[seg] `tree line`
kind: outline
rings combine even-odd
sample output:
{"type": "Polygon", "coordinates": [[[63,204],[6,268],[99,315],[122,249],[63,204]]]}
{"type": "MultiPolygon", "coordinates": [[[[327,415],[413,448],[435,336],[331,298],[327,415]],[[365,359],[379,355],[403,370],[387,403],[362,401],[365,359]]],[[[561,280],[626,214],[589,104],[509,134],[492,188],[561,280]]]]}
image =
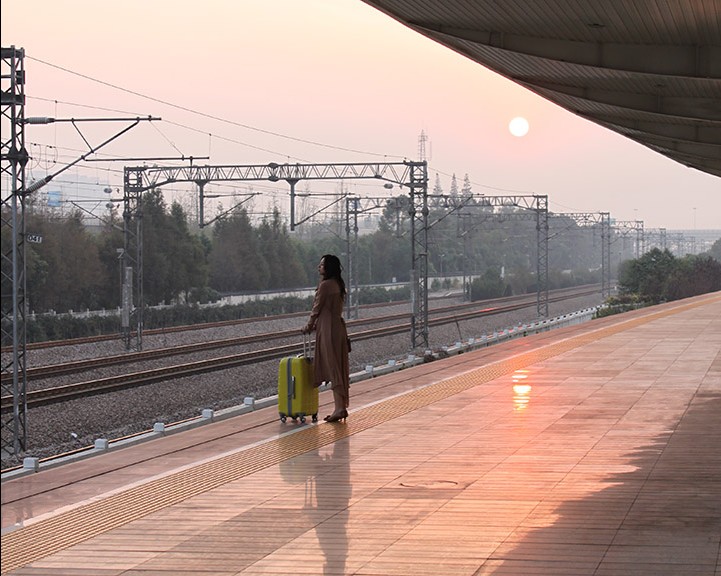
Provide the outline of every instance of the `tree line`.
{"type": "MultiPolygon", "coordinates": [[[[348,267],[345,221],[305,223],[302,234],[291,233],[278,207],[254,222],[248,209],[239,208],[202,230],[189,221],[188,214],[178,202],[167,205],[160,190],[151,190],[142,196],[144,302],[148,306],[163,304],[192,304],[213,301],[225,294],[311,287],[317,283],[317,264],[323,253],[337,253],[348,267]]],[[[42,243],[26,243],[26,295],[29,313],[116,309],[121,301],[121,254],[124,243],[123,220],[116,210],[98,227],[88,227],[80,209],[62,213],[29,204],[26,216],[26,231],[42,238],[42,243]]],[[[523,211],[513,208],[495,209],[491,215],[479,208],[477,216],[469,220],[437,200],[441,195],[436,193],[429,210],[428,275],[449,283],[451,278],[466,278],[469,287],[475,282],[475,293],[484,297],[490,291],[516,294],[534,291],[537,250],[536,222],[532,219],[515,219],[523,211]]],[[[411,273],[409,197],[401,195],[388,202],[379,215],[376,229],[358,237],[355,268],[358,285],[408,282],[411,273]]],[[[582,228],[567,218],[549,218],[549,288],[600,281],[601,240],[599,231],[582,228]]],[[[9,299],[11,270],[3,270],[3,307],[9,299]]],[[[470,193],[468,183],[460,189],[452,186],[451,197],[470,193]]],[[[9,246],[8,227],[3,227],[3,245],[9,246]]],[[[675,285],[681,290],[681,275],[675,285]]]]}
{"type": "Polygon", "coordinates": [[[669,250],[653,249],[639,258],[623,262],[619,268],[618,278],[621,302],[632,300],[643,304],[657,304],[721,290],[721,240],[717,240],[708,254],[689,255],[677,258],[669,250]]]}

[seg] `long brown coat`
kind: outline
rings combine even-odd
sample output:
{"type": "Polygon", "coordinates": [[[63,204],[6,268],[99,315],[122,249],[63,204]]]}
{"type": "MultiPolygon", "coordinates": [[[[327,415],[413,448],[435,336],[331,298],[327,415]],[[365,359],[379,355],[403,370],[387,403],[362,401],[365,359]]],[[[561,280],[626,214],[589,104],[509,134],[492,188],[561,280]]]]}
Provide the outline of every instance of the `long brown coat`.
{"type": "Polygon", "coordinates": [[[305,331],[316,331],[314,359],[314,386],[319,386],[324,382],[331,382],[331,387],[345,398],[345,403],[347,408],[349,389],[349,367],[347,333],[345,322],[343,318],[343,300],[338,282],[334,279],[325,279],[320,282],[316,290],[312,311],[305,331]]]}

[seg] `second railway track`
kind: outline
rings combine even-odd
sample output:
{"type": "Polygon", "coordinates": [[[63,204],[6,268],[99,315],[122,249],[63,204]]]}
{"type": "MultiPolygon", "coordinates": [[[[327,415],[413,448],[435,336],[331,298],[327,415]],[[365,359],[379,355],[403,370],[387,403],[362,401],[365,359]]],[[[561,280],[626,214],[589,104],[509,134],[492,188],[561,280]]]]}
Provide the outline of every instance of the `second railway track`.
{"type": "MultiPolygon", "coordinates": [[[[28,408],[111,391],[149,384],[156,382],[280,358],[284,356],[300,353],[301,343],[291,343],[278,346],[145,370],[140,370],[115,376],[97,378],[75,383],[27,391],[25,400],[28,408]]],[[[60,375],[79,374],[105,366],[124,364],[136,365],[144,361],[275,340],[292,338],[298,335],[298,330],[283,330],[146,351],[90,359],[33,368],[26,371],[28,380],[49,379],[60,375]]],[[[467,303],[437,308],[430,311],[429,326],[437,326],[527,308],[536,305],[536,298],[526,296],[485,302],[467,303]]],[[[402,313],[357,320],[348,320],[350,328],[376,323],[397,322],[394,324],[351,333],[351,338],[356,341],[407,333],[410,329],[410,314],[402,313]]],[[[548,298],[550,303],[590,295],[599,292],[596,286],[579,289],[559,291],[548,298]]],[[[2,396],[2,413],[13,409],[14,400],[12,396],[2,396]]]]}

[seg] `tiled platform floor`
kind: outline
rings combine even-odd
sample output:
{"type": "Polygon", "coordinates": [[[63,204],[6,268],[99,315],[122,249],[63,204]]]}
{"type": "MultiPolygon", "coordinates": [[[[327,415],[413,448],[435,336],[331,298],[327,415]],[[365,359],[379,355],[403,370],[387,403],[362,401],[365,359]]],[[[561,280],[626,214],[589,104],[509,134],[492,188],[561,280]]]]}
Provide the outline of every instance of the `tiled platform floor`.
{"type": "Polygon", "coordinates": [[[354,409],[347,423],[284,427],[264,411],[3,483],[2,573],[33,575],[338,574],[379,575],[721,575],[721,295],[717,293],[527,338],[396,373],[352,386],[354,409]]]}

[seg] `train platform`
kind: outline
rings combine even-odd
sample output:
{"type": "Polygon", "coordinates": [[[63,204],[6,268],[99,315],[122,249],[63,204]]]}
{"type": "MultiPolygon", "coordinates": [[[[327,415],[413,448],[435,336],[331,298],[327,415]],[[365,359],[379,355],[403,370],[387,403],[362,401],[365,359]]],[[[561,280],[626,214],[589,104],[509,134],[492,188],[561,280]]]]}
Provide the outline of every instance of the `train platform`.
{"type": "MultiPolygon", "coordinates": [[[[352,384],[350,418],[341,423],[281,423],[274,406],[5,481],[2,485],[2,574],[66,576],[323,574],[344,575],[616,575],[721,576],[721,293],[713,293],[513,340],[352,384]]],[[[330,392],[321,393],[321,416],[330,412],[330,392]]]]}

